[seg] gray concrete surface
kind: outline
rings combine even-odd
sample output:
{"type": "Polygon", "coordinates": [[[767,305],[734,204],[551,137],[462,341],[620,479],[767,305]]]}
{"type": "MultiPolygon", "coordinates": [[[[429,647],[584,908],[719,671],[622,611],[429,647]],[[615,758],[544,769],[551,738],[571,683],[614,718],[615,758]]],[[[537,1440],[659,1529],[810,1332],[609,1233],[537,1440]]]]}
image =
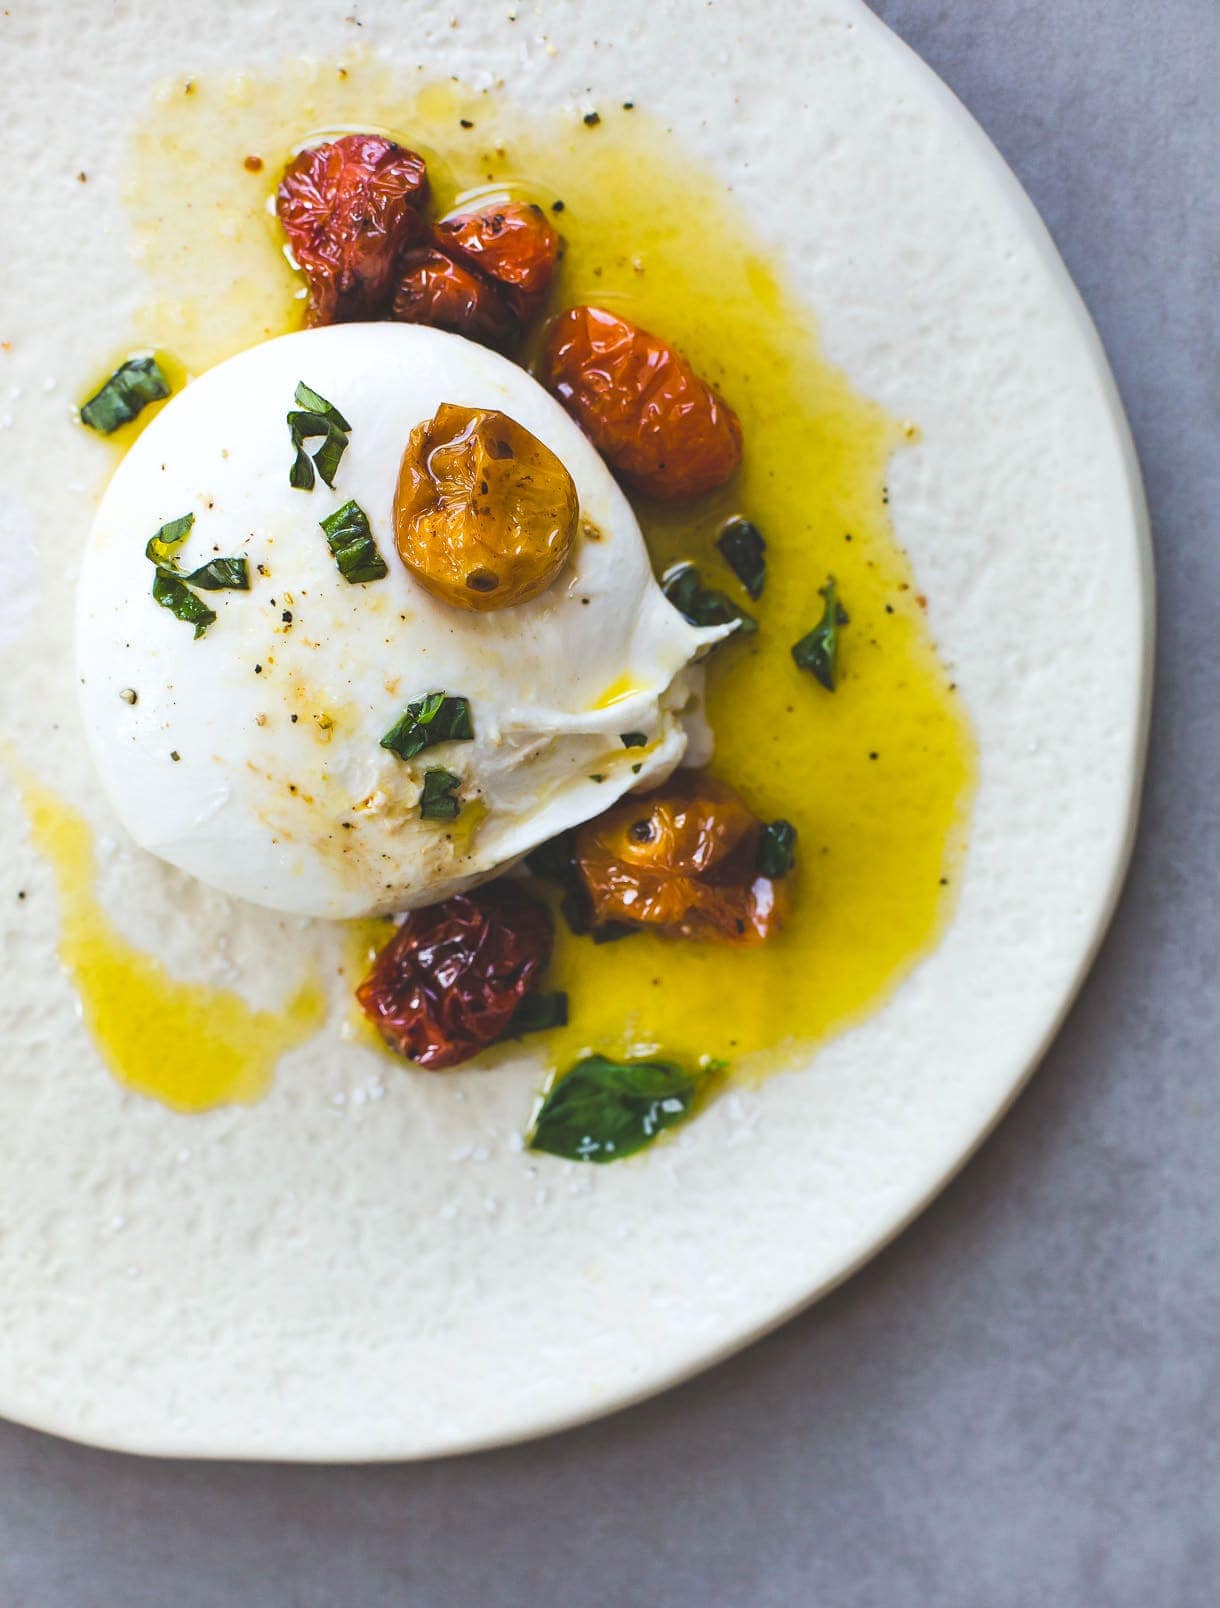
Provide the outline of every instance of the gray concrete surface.
{"type": "Polygon", "coordinates": [[[1095,972],[1052,1054],[998,1135],[914,1229],[820,1308],[693,1384],[617,1418],[540,1444],[446,1464],[368,1470],[147,1464],[0,1426],[0,1608],[388,1605],[697,1605],[701,1608],[1036,1608],[1209,1608],[1220,1600],[1220,1014],[1217,1009],[1220,597],[1220,366],[1217,333],[1220,4],[1205,0],[878,0],[877,9],[957,90],[1008,156],[1046,217],[1103,332],[1132,419],[1151,498],[1160,580],[1159,680],[1144,827],[1124,902],[1095,972]]]}

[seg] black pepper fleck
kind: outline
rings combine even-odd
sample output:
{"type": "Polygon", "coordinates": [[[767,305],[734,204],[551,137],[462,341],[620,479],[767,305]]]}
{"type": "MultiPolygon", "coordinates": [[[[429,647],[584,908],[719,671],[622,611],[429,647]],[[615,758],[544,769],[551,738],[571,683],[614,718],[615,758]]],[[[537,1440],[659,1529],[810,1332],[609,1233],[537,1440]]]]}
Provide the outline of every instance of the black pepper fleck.
{"type": "Polygon", "coordinates": [[[464,118],[459,119],[461,127],[468,130],[474,128],[475,124],[471,120],[464,118]]]}
{"type": "Polygon", "coordinates": [[[553,212],[560,213],[565,210],[565,202],[561,199],[557,199],[551,203],[551,209],[553,212]]]}
{"type": "Polygon", "coordinates": [[[260,664],[256,664],[254,668],[254,674],[261,674],[264,667],[260,664]]]}
{"type": "Polygon", "coordinates": [[[173,750],[170,754],[171,761],[178,762],[181,757],[179,751],[173,750]]]}
{"type": "Polygon", "coordinates": [[[600,114],[595,111],[591,111],[583,115],[583,122],[586,127],[594,127],[601,123],[600,114]]]}

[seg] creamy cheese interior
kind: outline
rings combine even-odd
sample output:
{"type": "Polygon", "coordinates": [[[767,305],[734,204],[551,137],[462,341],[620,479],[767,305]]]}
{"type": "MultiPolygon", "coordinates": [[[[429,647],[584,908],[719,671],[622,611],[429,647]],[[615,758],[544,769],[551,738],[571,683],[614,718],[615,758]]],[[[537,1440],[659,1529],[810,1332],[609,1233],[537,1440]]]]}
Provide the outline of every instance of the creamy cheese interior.
{"type": "Polygon", "coordinates": [[[386,913],[432,902],[489,876],[566,827],[598,814],[627,790],[655,785],[683,758],[702,689],[697,657],[722,632],[692,629],[659,592],[634,514],[598,455],[558,405],[517,365],[458,337],[415,326],[380,323],[302,331],[254,347],[196,379],[160,413],[131,448],[106,492],[88,541],[79,587],[77,650],[82,707],[97,766],[113,804],[138,844],[213,886],[283,911],[334,918],[386,913]],[[430,597],[408,574],[394,551],[391,500],[408,433],[445,401],[506,412],[547,444],[572,473],[581,503],[581,530],[572,559],[552,588],[531,602],[490,613],[465,613],[430,597]],[[248,559],[251,590],[200,593],[218,617],[202,637],[154,600],[146,542],[162,525],[190,512],[195,522],[178,560],[185,573],[219,556],[248,559]],[[333,404],[352,427],[332,490],[319,481],[309,493],[289,485],[293,449],[285,419],[301,380],[333,404]],[[409,703],[437,690],[470,700],[475,740],[432,747],[406,763],[379,744],[409,703]],[[319,522],[352,498],[365,510],[389,575],[353,586],[341,574],[319,522]],[[463,807],[455,821],[422,820],[419,807],[424,771],[438,766],[460,775],[463,807]],[[624,746],[623,734],[644,733],[645,743],[624,746]]]}

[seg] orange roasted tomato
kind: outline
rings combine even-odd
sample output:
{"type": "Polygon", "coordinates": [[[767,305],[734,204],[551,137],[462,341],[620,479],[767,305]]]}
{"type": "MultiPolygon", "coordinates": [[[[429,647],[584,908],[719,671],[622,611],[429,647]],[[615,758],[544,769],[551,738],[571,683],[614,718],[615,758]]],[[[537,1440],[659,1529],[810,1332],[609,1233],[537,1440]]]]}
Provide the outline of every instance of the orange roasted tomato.
{"type": "Polygon", "coordinates": [[[409,250],[402,259],[392,306],[392,318],[401,322],[422,324],[456,333],[500,351],[509,352],[521,336],[521,322],[498,289],[477,272],[461,264],[437,247],[424,245],[409,250]]]}
{"type": "Polygon", "coordinates": [[[507,1032],[517,1008],[550,960],[554,930],[549,910],[514,883],[498,881],[409,914],[355,992],[364,1011],[390,1048],[422,1067],[438,1071],[469,1059],[507,1032]]]}
{"type": "Polygon", "coordinates": [[[401,464],[394,502],[396,545],[403,563],[430,593],[455,607],[484,612],[512,606],[537,596],[554,582],[567,561],[578,528],[579,502],[572,476],[554,453],[523,426],[502,413],[444,403],[431,418],[412,430],[401,464]]]}
{"type": "Polygon", "coordinates": [[[725,483],[740,466],[743,433],[736,415],[673,346],[615,314],[587,305],[566,310],[551,327],[541,360],[540,377],[578,423],[620,478],[632,489],[661,501],[682,501],[695,498],[725,483]]]}
{"type": "Polygon", "coordinates": [[[705,774],[679,773],[659,790],[643,798],[628,798],[576,831],[575,861],[590,895],[595,923],[629,923],[671,936],[752,945],[766,940],[780,928],[788,910],[785,881],[762,874],[757,867],[762,824],[731,789],[705,774]]]}
{"type": "Polygon", "coordinates": [[[436,242],[446,253],[478,270],[498,287],[520,320],[526,324],[537,312],[548,291],[559,255],[560,239],[541,208],[533,203],[502,201],[477,210],[456,212],[437,223],[434,232],[436,242]]]}
{"type": "Polygon", "coordinates": [[[426,224],[420,210],[428,192],[424,159],[383,136],[354,134],[302,150],[287,167],[276,193],[277,215],[309,286],[308,323],[314,325],[384,317],[394,293],[398,260],[405,248],[425,234],[426,224]]]}

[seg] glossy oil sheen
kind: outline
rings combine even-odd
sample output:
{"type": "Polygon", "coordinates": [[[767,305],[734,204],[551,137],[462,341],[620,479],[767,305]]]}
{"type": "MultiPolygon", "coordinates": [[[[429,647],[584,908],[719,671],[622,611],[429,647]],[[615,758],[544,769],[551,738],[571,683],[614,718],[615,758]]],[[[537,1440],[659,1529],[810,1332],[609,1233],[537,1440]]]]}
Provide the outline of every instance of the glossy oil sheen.
{"type": "Polygon", "coordinates": [[[97,868],[88,825],[80,814],[46,790],[25,779],[20,786],[35,846],[53,868],[61,910],[60,960],[79,993],[84,1020],[108,1068],[121,1084],[183,1112],[198,1112],[223,1104],[255,1102],[267,1091],[280,1055],[311,1037],[325,1018],[325,998],[317,981],[306,981],[280,1011],[256,1011],[233,991],[174,978],[155,957],[133,946],[119,931],[98,900],[95,889],[97,868]]]}
{"type": "Polygon", "coordinates": [[[716,737],[715,769],[764,817],[786,816],[801,832],[793,918],[778,941],[750,950],[636,937],[601,948],[561,933],[548,985],[569,990],[571,1025],[534,1040],[561,1068],[591,1047],[609,1053],[658,1048],[685,1061],[721,1056],[747,1072],[783,1063],[783,1051],[808,1048],[875,1006],[935,941],[952,906],[976,768],[970,724],[932,641],[917,583],[891,531],[884,498],[887,461],[916,432],[859,395],[821,353],[814,323],[718,181],[689,161],[645,110],[602,107],[599,125],[588,129],[577,113],[530,120],[499,95],[434,85],[355,56],[338,65],[295,65],[276,78],[166,84],[137,141],[126,195],[150,288],[133,340],[166,345],[190,372],[299,324],[304,302],[267,203],[289,152],[325,132],[367,127],[387,131],[426,155],[438,207],[504,187],[549,209],[568,244],[551,310],[582,300],[605,304],[673,340],[738,411],[745,431],[745,468],[736,484],[691,508],[636,507],[658,567],[688,557],[760,618],[759,635],[719,649],[709,669],[709,710],[716,737]],[[792,663],[789,648],[818,618],[827,575],[834,574],[851,622],[842,632],[842,681],[832,696],[792,663]],[[712,545],[722,520],[739,512],[756,521],[769,543],[766,590],[752,606],[712,545]]]}

